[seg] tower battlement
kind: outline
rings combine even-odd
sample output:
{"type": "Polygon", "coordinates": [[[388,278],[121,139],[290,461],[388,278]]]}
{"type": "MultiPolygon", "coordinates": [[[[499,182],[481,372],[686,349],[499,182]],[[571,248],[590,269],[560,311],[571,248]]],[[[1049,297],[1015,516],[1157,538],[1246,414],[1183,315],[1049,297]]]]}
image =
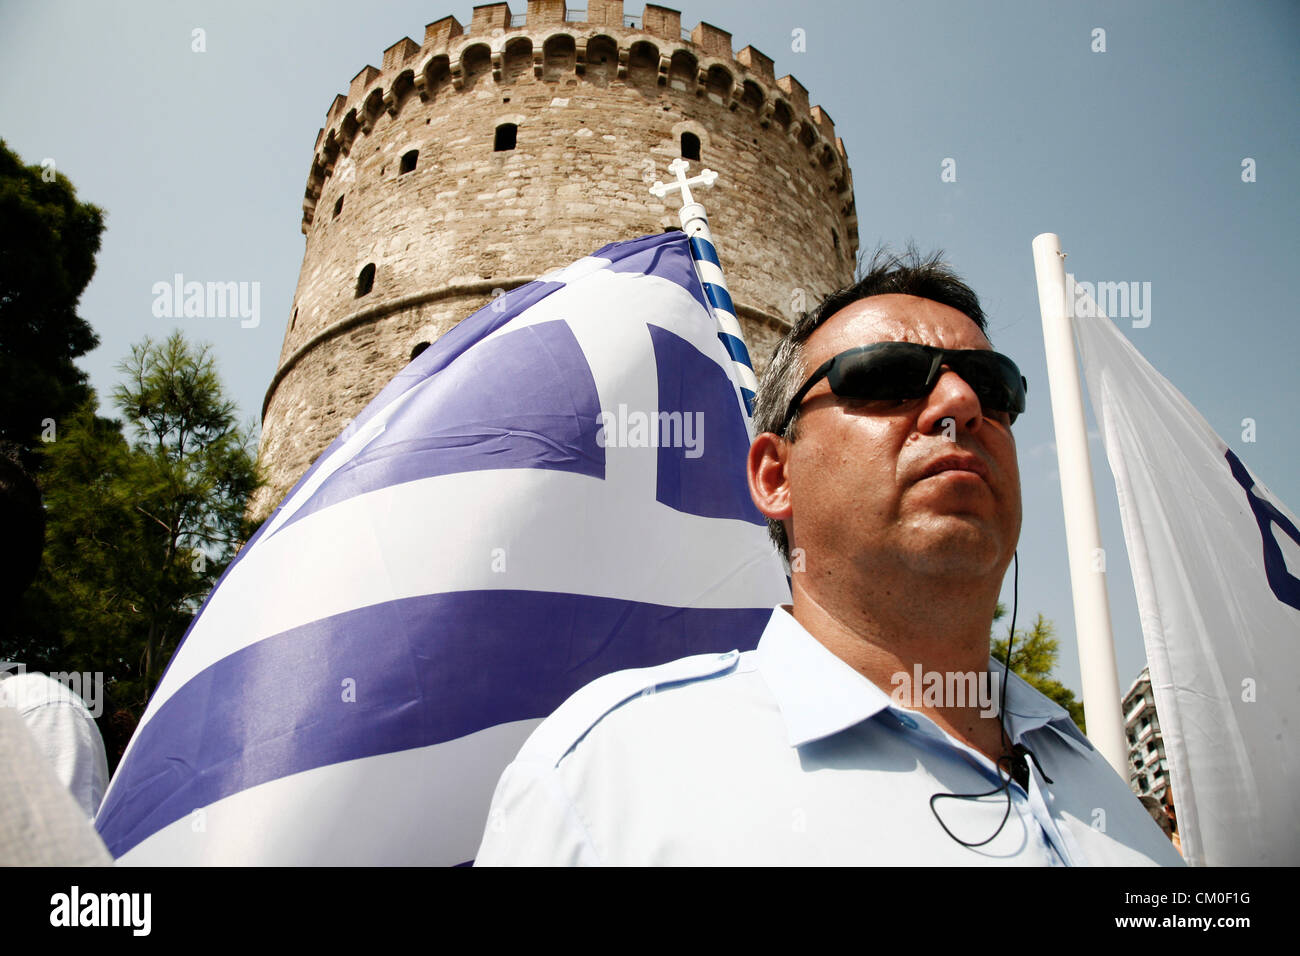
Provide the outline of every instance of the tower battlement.
{"type": "Polygon", "coordinates": [[[310,226],[323,184],[332,173],[340,155],[347,156],[358,135],[368,134],[380,114],[396,115],[411,95],[423,102],[476,88],[479,79],[505,85],[530,70],[535,80],[585,75],[589,67],[598,74],[612,73],[620,80],[649,82],[705,98],[734,112],[750,115],[759,129],[780,132],[802,147],[811,165],[823,167],[854,221],[852,182],[845,149],[826,110],[810,104],[807,90],[791,74],[776,78],[772,59],[749,45],[733,54],[731,33],[704,22],[684,32],[679,11],[647,4],[641,16],[625,15],[623,0],[589,0],[586,10],[567,9],[563,0],[528,0],[526,14],[515,15],[507,2],[476,6],[468,29],[451,15],[426,25],[423,46],[406,37],[384,50],[379,68],[367,64],[352,80],[347,93],[335,96],[318,135],[303,206],[303,232],[310,226]]]}

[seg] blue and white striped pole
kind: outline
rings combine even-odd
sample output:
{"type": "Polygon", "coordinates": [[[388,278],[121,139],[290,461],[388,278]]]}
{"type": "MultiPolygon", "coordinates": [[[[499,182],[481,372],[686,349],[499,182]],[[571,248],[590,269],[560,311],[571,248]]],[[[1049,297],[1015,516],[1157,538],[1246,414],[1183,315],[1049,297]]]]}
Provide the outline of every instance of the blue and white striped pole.
{"type": "Polygon", "coordinates": [[[749,355],[708,225],[706,212],[703,205],[694,201],[690,191],[692,185],[712,186],[719,174],[706,168],[698,176],[687,179],[689,164],[680,157],[669,164],[668,170],[677,176],[677,182],[656,182],[649,191],[662,200],[673,190],[680,189],[683,204],[679,212],[681,227],[688,237],[693,260],[719,327],[718,337],[735,365],[740,389],[747,415],[752,416],[757,383],[749,355]]]}

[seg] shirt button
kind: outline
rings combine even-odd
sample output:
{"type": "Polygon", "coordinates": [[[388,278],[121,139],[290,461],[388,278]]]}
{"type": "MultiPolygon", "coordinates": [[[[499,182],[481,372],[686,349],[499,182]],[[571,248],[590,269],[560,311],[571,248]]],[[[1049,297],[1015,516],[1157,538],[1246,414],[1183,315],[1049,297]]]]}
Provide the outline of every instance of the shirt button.
{"type": "Polygon", "coordinates": [[[918,723],[911,717],[905,714],[896,714],[897,719],[901,725],[910,730],[914,730],[918,728],[918,723]]]}

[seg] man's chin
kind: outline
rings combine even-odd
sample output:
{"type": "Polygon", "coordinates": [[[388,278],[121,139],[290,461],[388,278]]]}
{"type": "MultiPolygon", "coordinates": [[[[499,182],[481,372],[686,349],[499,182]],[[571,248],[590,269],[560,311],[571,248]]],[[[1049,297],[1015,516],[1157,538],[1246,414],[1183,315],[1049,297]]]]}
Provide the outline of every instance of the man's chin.
{"type": "Polygon", "coordinates": [[[945,572],[960,576],[1002,575],[1010,561],[1010,556],[1003,543],[1001,535],[992,531],[984,519],[971,515],[946,515],[940,520],[929,522],[915,531],[904,544],[907,563],[919,569],[925,568],[934,573],[945,572]]]}

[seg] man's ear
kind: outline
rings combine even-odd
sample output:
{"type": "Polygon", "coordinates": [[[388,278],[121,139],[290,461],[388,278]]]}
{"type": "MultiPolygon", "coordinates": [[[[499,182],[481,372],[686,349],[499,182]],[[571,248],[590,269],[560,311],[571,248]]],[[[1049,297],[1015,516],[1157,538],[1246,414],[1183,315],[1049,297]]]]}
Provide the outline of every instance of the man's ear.
{"type": "Polygon", "coordinates": [[[787,469],[791,443],[770,432],[765,432],[757,436],[751,444],[747,459],[747,479],[752,500],[759,511],[766,517],[786,522],[792,518],[791,490],[787,469]]]}

